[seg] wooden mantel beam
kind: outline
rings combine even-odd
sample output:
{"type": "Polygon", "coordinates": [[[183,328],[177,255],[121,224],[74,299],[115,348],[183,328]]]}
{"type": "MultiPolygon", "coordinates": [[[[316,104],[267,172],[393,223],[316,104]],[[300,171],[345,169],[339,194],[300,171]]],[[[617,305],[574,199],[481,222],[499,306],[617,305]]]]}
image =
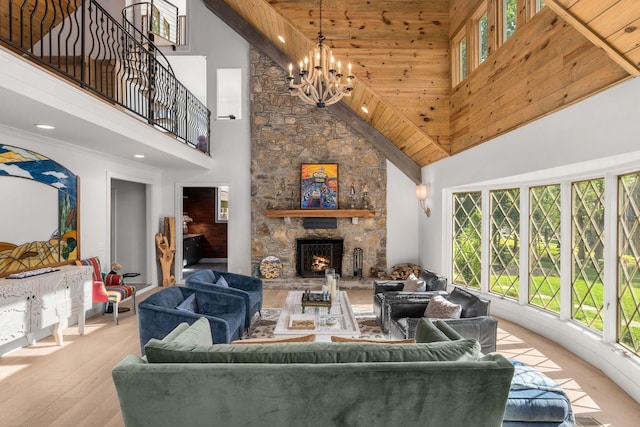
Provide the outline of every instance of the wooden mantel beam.
{"type": "MultiPolygon", "coordinates": [[[[384,154],[387,158],[416,184],[421,183],[421,167],[369,123],[363,119],[349,107],[342,102],[326,108],[347,122],[364,137],[384,154]]],[[[285,71],[290,63],[295,62],[288,55],[284,53],[270,40],[258,31],[223,0],[203,0],[208,9],[251,44],[268,56],[285,71]]]]}

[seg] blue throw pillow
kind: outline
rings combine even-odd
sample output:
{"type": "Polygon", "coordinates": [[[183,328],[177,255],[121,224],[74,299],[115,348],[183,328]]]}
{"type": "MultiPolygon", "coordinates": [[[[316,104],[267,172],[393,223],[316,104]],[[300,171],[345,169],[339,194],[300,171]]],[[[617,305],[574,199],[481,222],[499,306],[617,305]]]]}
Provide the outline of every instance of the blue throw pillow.
{"type": "Polygon", "coordinates": [[[225,278],[221,275],[215,284],[223,287],[229,287],[229,285],[225,278]]]}
{"type": "Polygon", "coordinates": [[[196,303],[195,293],[193,293],[177,306],[175,308],[178,310],[185,311],[193,313],[197,313],[198,312],[197,301],[196,303]]]}

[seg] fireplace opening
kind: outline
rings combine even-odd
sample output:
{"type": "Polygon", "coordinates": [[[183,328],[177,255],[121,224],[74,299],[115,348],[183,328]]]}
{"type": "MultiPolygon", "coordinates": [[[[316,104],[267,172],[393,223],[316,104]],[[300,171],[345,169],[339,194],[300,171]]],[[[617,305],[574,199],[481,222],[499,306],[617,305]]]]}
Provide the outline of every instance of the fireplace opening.
{"type": "Polygon", "coordinates": [[[337,274],[341,274],[343,251],[343,239],[296,239],[296,269],[298,276],[311,278],[312,277],[324,277],[326,268],[334,268],[337,274]]]}

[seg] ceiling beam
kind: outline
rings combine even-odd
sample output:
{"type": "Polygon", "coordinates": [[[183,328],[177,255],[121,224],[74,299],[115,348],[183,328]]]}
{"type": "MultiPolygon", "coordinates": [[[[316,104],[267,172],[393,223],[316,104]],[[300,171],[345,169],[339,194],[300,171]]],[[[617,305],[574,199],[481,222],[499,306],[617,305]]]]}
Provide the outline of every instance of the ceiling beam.
{"type": "MultiPolygon", "coordinates": [[[[415,183],[421,183],[421,167],[388,139],[346,105],[341,102],[326,108],[344,120],[384,154],[388,159],[415,183]]],[[[270,40],[260,33],[223,0],[203,0],[208,9],[248,42],[268,56],[285,71],[290,63],[295,62],[284,53],[270,40]]]]}
{"type": "Polygon", "coordinates": [[[567,22],[596,46],[602,48],[606,54],[632,76],[636,77],[640,75],[640,71],[636,65],[631,62],[623,55],[610,45],[601,36],[594,32],[583,22],[571,12],[556,0],[546,0],[545,5],[567,22]]]}

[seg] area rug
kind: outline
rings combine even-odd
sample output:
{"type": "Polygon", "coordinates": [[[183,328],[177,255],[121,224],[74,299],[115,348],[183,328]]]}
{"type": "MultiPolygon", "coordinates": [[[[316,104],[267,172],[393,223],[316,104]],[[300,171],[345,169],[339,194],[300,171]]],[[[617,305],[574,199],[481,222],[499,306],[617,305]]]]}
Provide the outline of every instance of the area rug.
{"type": "Polygon", "coordinates": [[[604,425],[599,422],[594,418],[590,416],[577,416],[575,417],[576,421],[576,426],[583,427],[604,427],[604,425]]]}
{"type": "MultiPolygon", "coordinates": [[[[254,318],[247,334],[245,334],[245,338],[267,338],[273,336],[273,330],[277,322],[281,309],[267,308],[261,310],[262,316],[258,315],[254,318]]],[[[371,310],[361,309],[357,307],[353,307],[355,316],[359,326],[361,334],[360,338],[375,338],[380,339],[385,338],[379,326],[378,321],[374,314],[371,310]]]]}

